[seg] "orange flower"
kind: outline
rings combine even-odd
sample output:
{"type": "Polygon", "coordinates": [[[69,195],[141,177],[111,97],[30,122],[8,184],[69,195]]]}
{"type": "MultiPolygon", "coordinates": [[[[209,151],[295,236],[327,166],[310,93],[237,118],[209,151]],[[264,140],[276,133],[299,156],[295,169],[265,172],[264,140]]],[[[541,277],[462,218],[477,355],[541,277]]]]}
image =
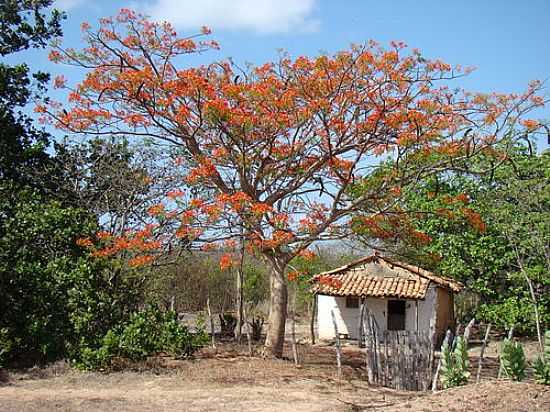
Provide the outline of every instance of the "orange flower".
{"type": "Polygon", "coordinates": [[[220,268],[221,270],[225,270],[230,268],[233,266],[233,262],[232,258],[230,254],[224,254],[220,259],[220,268]]]}
{"type": "Polygon", "coordinates": [[[486,231],[486,225],[482,218],[480,214],[471,209],[467,208],[464,208],[463,211],[464,215],[469,222],[478,232],[483,233],[486,231]]]}
{"type": "Polygon", "coordinates": [[[153,256],[149,255],[140,255],[135,257],[134,257],[129,260],[129,266],[133,267],[137,267],[146,265],[152,263],[154,259],[153,256]]]}
{"type": "Polygon", "coordinates": [[[262,215],[272,210],[272,208],[270,205],[263,203],[255,203],[251,205],[250,209],[253,214],[258,215],[262,215]]]}
{"type": "Polygon", "coordinates": [[[294,281],[298,279],[298,278],[301,273],[298,271],[290,271],[287,275],[288,280],[290,281],[294,281]]]}
{"type": "Polygon", "coordinates": [[[526,120],[522,120],[521,123],[526,129],[531,130],[537,129],[540,125],[541,124],[537,121],[532,119],[524,119],[526,120]]]}
{"type": "Polygon", "coordinates": [[[89,247],[93,246],[93,243],[90,238],[80,238],[76,240],[76,244],[79,246],[84,247],[89,247]]]}
{"type": "Polygon", "coordinates": [[[307,260],[311,260],[315,258],[316,256],[316,255],[313,251],[306,249],[304,249],[300,251],[298,255],[301,257],[302,257],[307,260]]]}
{"type": "Polygon", "coordinates": [[[165,210],[164,205],[159,203],[150,207],[149,207],[147,211],[149,215],[153,216],[157,216],[164,213],[165,210]]]}
{"type": "Polygon", "coordinates": [[[111,238],[111,234],[109,232],[103,231],[99,231],[101,232],[97,232],[96,237],[101,240],[103,240],[111,238]]]}

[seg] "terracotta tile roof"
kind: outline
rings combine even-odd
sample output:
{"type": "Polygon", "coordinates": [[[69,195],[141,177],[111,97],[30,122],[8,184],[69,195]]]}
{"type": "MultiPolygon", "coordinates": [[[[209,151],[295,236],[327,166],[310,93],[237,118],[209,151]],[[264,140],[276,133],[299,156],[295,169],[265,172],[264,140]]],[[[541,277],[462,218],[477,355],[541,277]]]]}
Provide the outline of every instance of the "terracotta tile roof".
{"type": "Polygon", "coordinates": [[[318,274],[313,279],[314,283],[313,293],[337,296],[382,297],[396,297],[406,299],[424,299],[430,282],[433,282],[454,292],[458,292],[463,288],[462,284],[454,280],[436,275],[428,271],[418,267],[398,262],[376,255],[372,255],[336,269],[318,274]],[[319,282],[320,278],[337,280],[335,282],[319,282]]]}

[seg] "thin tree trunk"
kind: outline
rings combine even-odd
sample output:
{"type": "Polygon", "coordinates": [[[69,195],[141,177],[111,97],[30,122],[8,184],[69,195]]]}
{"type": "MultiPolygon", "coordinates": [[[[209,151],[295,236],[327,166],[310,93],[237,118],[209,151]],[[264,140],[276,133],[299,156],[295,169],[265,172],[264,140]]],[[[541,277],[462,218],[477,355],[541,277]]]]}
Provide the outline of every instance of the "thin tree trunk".
{"type": "Polygon", "coordinates": [[[267,330],[264,352],[264,356],[272,356],[278,358],[282,358],[283,354],[287,313],[288,293],[286,281],[284,273],[286,265],[280,260],[270,256],[270,262],[272,266],[270,278],[270,304],[268,320],[269,324],[267,330]]]}
{"type": "Polygon", "coordinates": [[[298,353],[296,341],[295,325],[296,319],[296,283],[294,283],[293,293],[292,300],[292,304],[291,327],[291,339],[292,351],[295,367],[299,365],[298,353]]]}
{"type": "Polygon", "coordinates": [[[251,323],[249,319],[248,318],[247,312],[243,305],[243,318],[244,322],[246,325],[246,334],[248,347],[248,351],[249,357],[252,357],[253,355],[252,341],[250,328],[251,330],[251,323]]]}
{"type": "Polygon", "coordinates": [[[240,258],[239,265],[237,273],[237,313],[236,336],[237,342],[241,342],[243,322],[244,318],[243,314],[244,296],[243,290],[244,280],[244,273],[243,269],[244,257],[244,238],[241,232],[241,241],[240,258]]]}
{"type": "Polygon", "coordinates": [[[209,295],[207,298],[207,308],[210,326],[211,332],[211,338],[212,346],[215,350],[216,347],[215,338],[215,328],[211,310],[210,301],[209,295]]]}
{"type": "MultiPolygon", "coordinates": [[[[524,277],[527,283],[532,301],[535,319],[537,333],[537,337],[539,345],[539,349],[542,354],[543,350],[543,343],[541,330],[540,323],[540,319],[538,309],[538,303],[531,280],[524,269],[523,260],[519,253],[518,249],[514,245],[515,256],[516,254],[516,260],[520,269],[520,271],[524,277]]],[[[508,238],[511,243],[511,240],[509,236],[508,238]]]]}

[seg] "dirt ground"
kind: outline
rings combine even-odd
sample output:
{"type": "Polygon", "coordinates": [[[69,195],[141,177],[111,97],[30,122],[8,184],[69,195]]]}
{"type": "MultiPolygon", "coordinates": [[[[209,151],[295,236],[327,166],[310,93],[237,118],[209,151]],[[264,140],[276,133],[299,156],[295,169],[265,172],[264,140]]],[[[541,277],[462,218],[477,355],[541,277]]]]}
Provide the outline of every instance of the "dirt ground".
{"type": "Polygon", "coordinates": [[[362,353],[350,345],[344,348],[342,377],[338,379],[334,365],[334,347],[304,345],[299,348],[302,361],[301,367],[295,367],[290,360],[271,360],[246,356],[246,348],[226,344],[215,351],[209,348],[204,350],[193,360],[179,361],[158,357],[120,372],[102,373],[79,372],[59,363],[45,369],[11,372],[0,388],[0,411],[130,411],[134,412],[151,411],[357,411],[365,410],[396,411],[550,411],[550,388],[529,382],[515,383],[494,378],[495,368],[488,367],[481,383],[431,394],[399,391],[378,387],[369,387],[365,380],[362,353]]]}

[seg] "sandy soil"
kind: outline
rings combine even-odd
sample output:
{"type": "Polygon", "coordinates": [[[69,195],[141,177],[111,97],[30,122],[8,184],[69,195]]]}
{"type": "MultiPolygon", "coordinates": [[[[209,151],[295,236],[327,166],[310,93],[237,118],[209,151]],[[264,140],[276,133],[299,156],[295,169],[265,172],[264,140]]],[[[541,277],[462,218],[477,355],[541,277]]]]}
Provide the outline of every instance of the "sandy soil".
{"type": "Polygon", "coordinates": [[[530,382],[516,383],[494,379],[495,369],[488,367],[482,383],[431,394],[397,391],[379,387],[369,387],[364,378],[363,359],[360,352],[352,346],[346,347],[343,358],[343,376],[338,380],[334,365],[334,350],[331,346],[321,347],[301,346],[300,351],[303,365],[297,368],[288,360],[269,360],[245,356],[246,348],[226,345],[216,350],[204,349],[194,361],[178,361],[161,357],[152,359],[129,370],[127,364],[124,372],[100,373],[85,373],[72,370],[61,362],[46,369],[10,372],[9,382],[0,387],[0,411],[130,411],[134,412],[151,411],[349,411],[373,410],[394,411],[410,410],[415,411],[550,411],[550,389],[530,382]]]}

